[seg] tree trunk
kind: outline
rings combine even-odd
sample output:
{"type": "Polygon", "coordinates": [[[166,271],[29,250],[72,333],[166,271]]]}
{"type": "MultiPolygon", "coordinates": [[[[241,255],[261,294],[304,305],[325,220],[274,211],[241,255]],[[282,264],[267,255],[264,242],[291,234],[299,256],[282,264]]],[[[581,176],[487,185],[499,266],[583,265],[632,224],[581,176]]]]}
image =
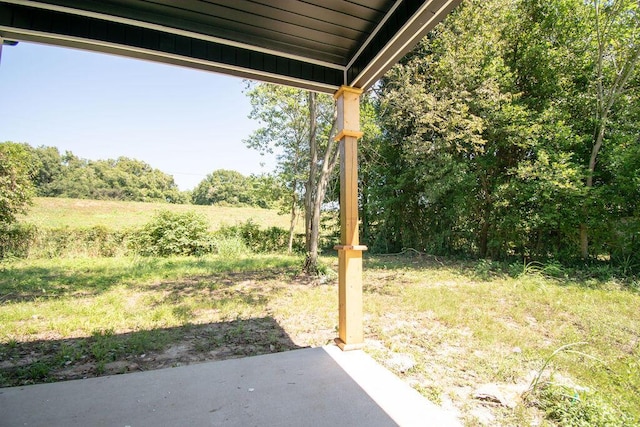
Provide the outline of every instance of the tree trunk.
{"type": "MultiPolygon", "coordinates": [[[[334,117],[328,139],[322,163],[322,169],[317,177],[317,141],[315,139],[311,143],[316,145],[312,150],[312,158],[315,157],[315,161],[312,168],[315,178],[308,181],[314,183],[313,196],[310,201],[311,205],[310,216],[310,232],[307,244],[307,255],[303,269],[308,274],[318,274],[317,264],[321,213],[321,208],[326,192],[331,175],[337,163],[339,152],[336,147],[336,143],[333,138],[334,137],[337,115],[337,111],[334,110],[334,117]]],[[[310,103],[310,107],[313,105],[315,109],[315,103],[310,103]]],[[[312,128],[315,134],[315,125],[312,128]]],[[[311,114],[312,115],[315,121],[315,114],[311,114]]]]}
{"type": "Polygon", "coordinates": [[[318,158],[317,149],[317,114],[316,93],[309,92],[308,97],[309,119],[309,146],[310,150],[309,167],[309,173],[305,188],[305,247],[308,254],[311,250],[312,230],[313,206],[315,189],[316,185],[317,165],[318,158]]]}
{"type": "MultiPolygon", "coordinates": [[[[597,161],[597,157],[603,143],[606,125],[607,116],[607,112],[604,112],[597,130],[594,145],[592,149],[589,164],[588,173],[585,184],[588,192],[593,186],[593,177],[597,161]]],[[[589,213],[587,206],[583,206],[583,223],[580,224],[579,232],[580,242],[580,254],[582,258],[586,260],[589,256],[589,246],[587,220],[589,213]]],[[[585,197],[585,203],[591,195],[587,194],[585,197]]]]}
{"type": "Polygon", "coordinates": [[[587,227],[585,223],[581,224],[580,225],[579,231],[580,233],[580,250],[581,256],[583,259],[587,259],[589,254],[588,249],[588,232],[587,227]]]}
{"type": "Polygon", "coordinates": [[[317,263],[321,212],[321,208],[326,192],[330,177],[337,163],[338,155],[338,151],[335,147],[335,143],[332,136],[333,130],[331,131],[325,154],[321,174],[317,182],[318,186],[316,190],[316,195],[313,208],[312,221],[312,230],[310,244],[310,248],[306,265],[308,273],[317,273],[317,263]]]}
{"type": "MultiPolygon", "coordinates": [[[[294,190],[292,196],[290,225],[288,241],[288,253],[290,254],[292,253],[292,249],[294,237],[296,219],[297,219],[296,207],[297,203],[297,198],[294,190]]],[[[293,187],[295,190],[296,186],[295,180],[293,187]]]]}
{"type": "Polygon", "coordinates": [[[479,254],[481,258],[486,258],[488,253],[488,235],[489,225],[488,221],[484,220],[481,227],[479,239],[479,254]]]}

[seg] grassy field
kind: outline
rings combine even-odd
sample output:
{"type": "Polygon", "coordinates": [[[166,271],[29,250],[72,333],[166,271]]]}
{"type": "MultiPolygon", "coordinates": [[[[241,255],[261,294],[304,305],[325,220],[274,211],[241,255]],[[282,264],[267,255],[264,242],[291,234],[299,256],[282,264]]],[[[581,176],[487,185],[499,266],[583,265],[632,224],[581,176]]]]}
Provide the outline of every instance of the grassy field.
{"type": "Polygon", "coordinates": [[[85,228],[99,225],[116,230],[135,228],[144,225],[156,211],[166,209],[176,212],[194,211],[205,216],[210,222],[213,231],[224,225],[233,225],[250,219],[262,227],[275,226],[289,230],[289,217],[285,215],[278,215],[277,211],[257,208],[242,208],[210,206],[181,205],[160,203],[125,202],[117,201],[53,198],[34,198],[34,204],[29,209],[28,213],[20,219],[44,228],[85,228]]]}
{"type": "MultiPolygon", "coordinates": [[[[640,412],[640,294],[615,280],[551,278],[537,270],[508,275],[487,268],[486,263],[444,261],[422,256],[406,257],[387,256],[365,258],[365,315],[366,351],[434,402],[458,414],[467,426],[590,425],[638,425],[640,412]],[[525,393],[538,376],[540,380],[532,393],[525,393]]],[[[140,258],[21,260],[0,264],[0,382],[5,386],[52,381],[150,369],[328,344],[337,334],[337,285],[333,272],[337,268],[334,257],[324,259],[329,274],[320,280],[296,276],[301,258],[278,255],[250,255],[237,260],[213,256],[198,258],[140,258]]]]}

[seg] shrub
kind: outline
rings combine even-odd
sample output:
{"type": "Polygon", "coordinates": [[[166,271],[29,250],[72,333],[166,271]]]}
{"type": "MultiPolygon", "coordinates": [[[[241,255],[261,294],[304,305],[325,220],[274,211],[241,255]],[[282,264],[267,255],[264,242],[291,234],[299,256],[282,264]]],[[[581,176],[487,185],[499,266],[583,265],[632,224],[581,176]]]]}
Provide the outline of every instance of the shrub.
{"type": "MultiPolygon", "coordinates": [[[[237,238],[241,240],[247,248],[256,253],[269,253],[285,251],[287,247],[289,234],[287,230],[277,227],[271,227],[264,229],[250,219],[245,222],[232,226],[223,226],[214,234],[217,241],[224,239],[232,239],[237,238]]],[[[300,252],[304,249],[304,244],[300,236],[296,235],[294,239],[294,250],[300,252]]]]}
{"type": "Polygon", "coordinates": [[[30,247],[38,232],[37,228],[33,225],[29,224],[13,223],[4,223],[0,222],[0,259],[10,257],[25,257],[28,255],[30,247]]]}
{"type": "Polygon", "coordinates": [[[134,232],[125,230],[119,231],[114,231],[99,225],[91,227],[72,229],[67,227],[51,229],[39,229],[30,241],[28,256],[34,258],[79,257],[111,257],[126,254],[128,242],[134,232]]]}
{"type": "Polygon", "coordinates": [[[162,210],[147,224],[137,232],[132,244],[136,252],[144,256],[196,255],[201,255],[211,252],[213,248],[213,241],[208,229],[207,218],[192,211],[181,213],[176,213],[166,210],[162,210]]]}

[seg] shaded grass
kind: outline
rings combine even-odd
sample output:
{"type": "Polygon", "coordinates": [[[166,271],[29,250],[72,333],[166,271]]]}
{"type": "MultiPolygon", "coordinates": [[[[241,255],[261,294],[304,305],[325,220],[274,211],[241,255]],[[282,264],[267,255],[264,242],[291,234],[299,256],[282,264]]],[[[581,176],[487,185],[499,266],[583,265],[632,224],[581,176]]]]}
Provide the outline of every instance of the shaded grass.
{"type": "Polygon", "coordinates": [[[100,294],[114,287],[131,288],[188,277],[195,282],[201,276],[207,276],[209,281],[215,280],[216,275],[226,278],[236,272],[261,271],[260,275],[264,278],[264,271],[271,269],[295,268],[300,261],[297,256],[253,255],[236,259],[214,256],[196,258],[182,257],[161,258],[141,257],[16,260],[10,263],[0,263],[0,302],[36,301],[37,302],[64,297],[69,298],[93,296],[100,294]]]}
{"type": "Polygon", "coordinates": [[[0,386],[23,385],[97,376],[105,374],[116,374],[140,370],[155,369],[207,360],[217,360],[283,351],[299,348],[272,317],[253,317],[223,322],[195,324],[122,333],[116,333],[112,329],[94,330],[90,336],[64,339],[46,339],[24,342],[11,341],[6,344],[0,344],[0,355],[2,359],[0,366],[0,386]]]}

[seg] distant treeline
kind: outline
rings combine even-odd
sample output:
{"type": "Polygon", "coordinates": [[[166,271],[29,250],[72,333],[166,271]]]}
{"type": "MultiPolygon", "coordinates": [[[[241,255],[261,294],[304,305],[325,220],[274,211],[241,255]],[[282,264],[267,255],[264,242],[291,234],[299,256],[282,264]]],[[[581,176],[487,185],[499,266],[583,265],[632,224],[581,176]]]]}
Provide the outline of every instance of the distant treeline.
{"type": "Polygon", "coordinates": [[[152,167],[143,161],[122,157],[104,160],[88,160],[80,158],[68,150],[62,155],[56,147],[41,146],[37,148],[29,147],[37,170],[33,177],[36,193],[40,197],[59,197],[120,200],[132,201],[182,203],[188,202],[188,194],[179,190],[172,176],[152,167]]]}
{"type": "Polygon", "coordinates": [[[277,184],[272,178],[265,176],[253,176],[247,177],[235,171],[225,170],[216,170],[203,179],[193,191],[180,191],[171,175],[154,168],[142,161],[125,157],[103,160],[89,160],[80,158],[69,151],[61,154],[56,147],[42,146],[35,148],[24,143],[25,149],[30,152],[35,172],[32,177],[36,195],[42,197],[61,197],[106,200],[137,201],[145,202],[190,203],[201,205],[252,206],[266,208],[273,207],[278,196],[277,184]]]}

